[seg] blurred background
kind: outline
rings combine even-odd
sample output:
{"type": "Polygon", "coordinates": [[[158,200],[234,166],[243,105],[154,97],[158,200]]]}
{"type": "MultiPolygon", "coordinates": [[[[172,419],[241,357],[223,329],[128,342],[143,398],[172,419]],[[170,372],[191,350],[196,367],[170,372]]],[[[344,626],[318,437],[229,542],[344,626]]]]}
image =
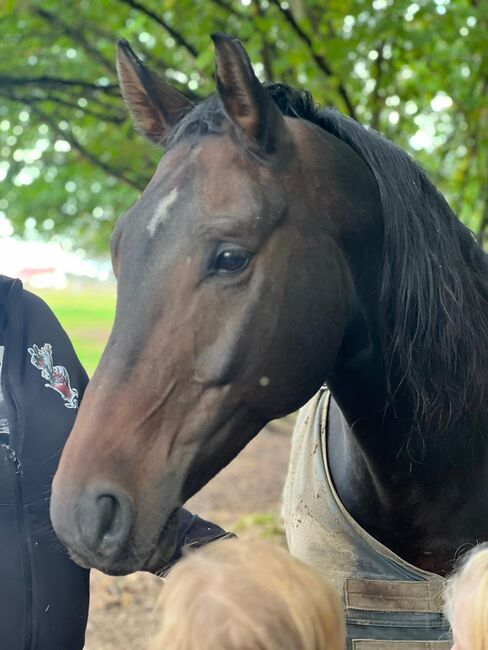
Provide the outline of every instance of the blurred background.
{"type": "MultiPolygon", "coordinates": [[[[481,243],[488,244],[488,63],[487,59],[488,5],[480,0],[181,0],[0,0],[0,273],[21,277],[27,286],[45,298],[67,330],[89,374],[93,373],[110,329],[114,311],[115,289],[108,253],[108,240],[115,220],[135,201],[147,182],[163,152],[140,137],[133,130],[119,93],[115,72],[115,42],[123,36],[153,69],[196,102],[213,91],[213,48],[209,34],[224,30],[241,38],[262,81],[275,80],[310,90],[318,103],[332,107],[385,134],[417,159],[481,243]]],[[[245,535],[264,535],[282,542],[278,503],[289,453],[289,422],[270,427],[196,497],[192,505],[200,513],[245,535]]],[[[116,580],[94,574],[87,650],[143,648],[159,587],[157,579],[139,575],[116,580]]]]}

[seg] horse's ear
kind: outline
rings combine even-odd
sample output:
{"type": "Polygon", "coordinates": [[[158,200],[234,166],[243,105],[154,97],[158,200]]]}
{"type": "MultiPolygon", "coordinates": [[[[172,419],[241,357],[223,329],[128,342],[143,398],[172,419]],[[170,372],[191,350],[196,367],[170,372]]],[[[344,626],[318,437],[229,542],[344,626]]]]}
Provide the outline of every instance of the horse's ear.
{"type": "Polygon", "coordinates": [[[217,89],[227,114],[232,121],[241,128],[245,135],[260,146],[265,152],[270,153],[275,150],[279,139],[285,131],[285,126],[283,116],[269,94],[263,87],[254,73],[250,60],[244,48],[236,38],[224,33],[215,33],[211,35],[216,51],[216,77],[217,89]]]}
{"type": "Polygon", "coordinates": [[[123,98],[131,113],[136,129],[142,133],[153,142],[161,143],[170,127],[180,120],[193,106],[192,102],[176,89],[158,77],[153,71],[146,67],[133,51],[127,40],[121,38],[117,45],[117,70],[119,82],[123,98]]]}

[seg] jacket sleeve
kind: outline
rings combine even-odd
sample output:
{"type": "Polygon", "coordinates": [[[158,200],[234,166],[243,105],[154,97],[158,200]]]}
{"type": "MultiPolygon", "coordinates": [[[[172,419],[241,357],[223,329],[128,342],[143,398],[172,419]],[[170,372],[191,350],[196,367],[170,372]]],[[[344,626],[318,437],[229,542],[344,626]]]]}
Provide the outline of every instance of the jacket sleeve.
{"type": "Polygon", "coordinates": [[[23,296],[26,314],[35,326],[31,334],[39,340],[45,340],[54,339],[58,350],[58,354],[62,355],[61,361],[68,367],[72,375],[73,383],[78,389],[80,400],[88,383],[88,376],[75,351],[72,343],[68,335],[51,309],[44,300],[24,289],[23,296]]]}
{"type": "Polygon", "coordinates": [[[27,500],[35,500],[38,494],[49,489],[64,446],[73,426],[88,379],[87,375],[77,356],[69,337],[51,310],[44,301],[27,291],[23,291],[18,312],[14,317],[23,335],[14,337],[19,348],[14,356],[19,359],[18,367],[19,377],[14,379],[14,384],[21,387],[19,402],[23,404],[20,435],[18,446],[22,459],[27,500]]]}
{"type": "Polygon", "coordinates": [[[177,541],[176,549],[175,553],[169,562],[155,572],[159,577],[165,577],[182,556],[185,551],[196,549],[212,542],[236,537],[233,533],[227,532],[219,526],[209,521],[205,520],[185,509],[181,508],[179,514],[177,541]]]}
{"type": "Polygon", "coordinates": [[[73,563],[63,546],[57,542],[49,520],[49,499],[50,487],[62,450],[76,417],[78,403],[83,394],[88,378],[66,333],[50,309],[41,299],[22,289],[21,283],[17,281],[15,291],[7,304],[5,344],[7,383],[12,414],[9,444],[17,458],[15,519],[5,525],[10,547],[20,549],[12,572],[15,577],[2,583],[0,593],[7,594],[15,585],[20,589],[23,606],[17,608],[10,598],[5,614],[18,624],[11,637],[5,626],[0,626],[0,646],[11,649],[31,647],[41,650],[60,648],[79,650],[83,647],[89,600],[89,572],[73,563]],[[24,637],[19,631],[23,624],[24,637]]]}

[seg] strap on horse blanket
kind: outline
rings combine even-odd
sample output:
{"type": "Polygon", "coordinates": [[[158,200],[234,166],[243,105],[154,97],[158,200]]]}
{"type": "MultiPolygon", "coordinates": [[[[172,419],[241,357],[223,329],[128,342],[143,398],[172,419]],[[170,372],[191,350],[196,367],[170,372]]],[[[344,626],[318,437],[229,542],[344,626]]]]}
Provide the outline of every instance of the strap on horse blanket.
{"type": "Polygon", "coordinates": [[[358,640],[353,640],[352,645],[353,650],[451,650],[452,646],[452,642],[448,641],[429,641],[425,642],[421,641],[384,641],[366,640],[356,639],[358,640]]]}
{"type": "Polygon", "coordinates": [[[351,610],[386,612],[442,613],[442,602],[443,581],[425,581],[414,582],[408,581],[378,580],[349,578],[345,582],[344,594],[346,607],[351,610]]]}

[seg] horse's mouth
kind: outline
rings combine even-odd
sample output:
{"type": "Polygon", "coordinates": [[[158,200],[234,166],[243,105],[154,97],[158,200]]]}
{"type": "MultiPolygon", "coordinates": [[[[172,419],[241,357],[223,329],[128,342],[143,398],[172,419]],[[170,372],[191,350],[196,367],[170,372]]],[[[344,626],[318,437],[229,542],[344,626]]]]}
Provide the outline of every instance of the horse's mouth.
{"type": "Polygon", "coordinates": [[[103,558],[89,552],[81,552],[68,547],[69,555],[74,562],[85,569],[96,569],[108,575],[117,576],[126,575],[141,570],[157,573],[170,563],[175,554],[177,543],[178,517],[178,509],[175,509],[168,518],[161,531],[155,544],[148,550],[139,551],[135,548],[131,547],[117,555],[117,558],[103,558]]]}
{"type": "Polygon", "coordinates": [[[177,547],[178,534],[178,509],[174,509],[162,529],[157,542],[152,552],[149,557],[144,563],[141,569],[153,573],[157,573],[163,569],[174,558],[177,547]]]}

